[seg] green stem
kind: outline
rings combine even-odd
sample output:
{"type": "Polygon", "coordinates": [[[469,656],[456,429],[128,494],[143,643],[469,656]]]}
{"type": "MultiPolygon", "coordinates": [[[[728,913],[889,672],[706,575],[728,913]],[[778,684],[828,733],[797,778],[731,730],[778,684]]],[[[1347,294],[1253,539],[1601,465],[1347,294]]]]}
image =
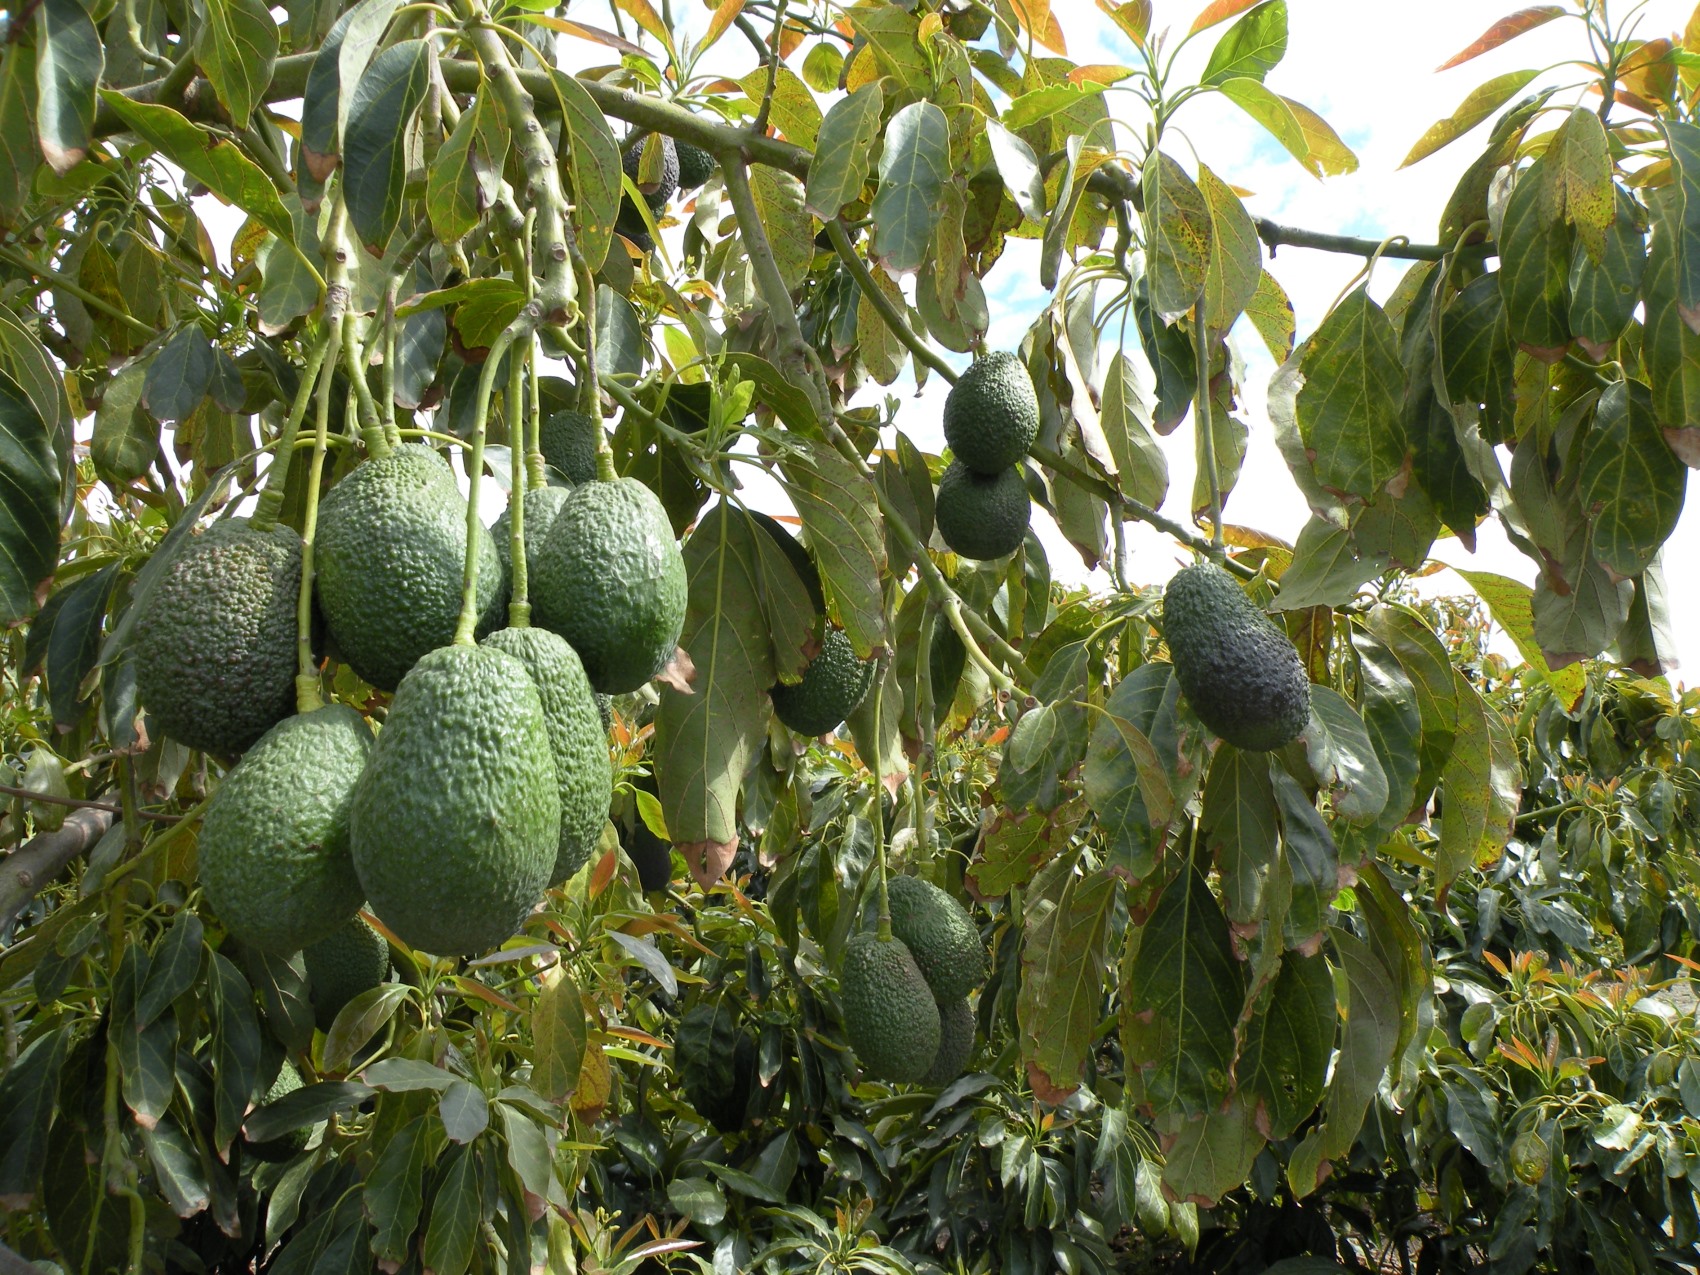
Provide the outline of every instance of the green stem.
{"type": "Polygon", "coordinates": [[[927,806],[925,780],[932,775],[935,744],[935,723],[936,715],[931,674],[932,645],[937,618],[936,608],[928,604],[923,610],[918,634],[916,694],[917,711],[916,736],[920,743],[919,753],[910,774],[914,824],[922,860],[931,859],[931,815],[927,806]]]}
{"type": "Polygon", "coordinates": [[[257,501],[249,524],[257,530],[268,530],[277,523],[286,497],[288,477],[301,426],[313,399],[313,392],[328,352],[331,334],[327,326],[309,347],[298,388],[289,413],[276,441],[273,461],[274,471],[268,478],[266,488],[257,501]]]}
{"type": "Polygon", "coordinates": [[[1210,380],[1210,343],[1205,299],[1201,293],[1194,307],[1194,336],[1197,380],[1194,405],[1195,423],[1208,481],[1211,504],[1212,533],[1211,542],[1212,556],[1219,560],[1225,557],[1223,532],[1222,495],[1213,424],[1213,408],[1210,380]]]}
{"type": "Polygon", "coordinates": [[[155,327],[124,312],[83,287],[68,276],[45,265],[32,261],[8,246],[0,245],[0,258],[37,279],[50,283],[54,290],[62,291],[80,301],[86,306],[120,322],[131,330],[150,339],[158,335],[155,327]]]}
{"type": "Polygon", "coordinates": [[[890,329],[918,360],[934,370],[951,385],[956,384],[960,374],[911,328],[903,312],[879,286],[867,265],[850,241],[841,218],[826,222],[826,229],[836,252],[861,290],[890,329]]]}
{"type": "MultiPolygon", "coordinates": [[[[312,646],[312,604],[316,573],[316,539],[319,502],[325,459],[329,450],[333,379],[333,364],[323,360],[319,370],[314,441],[304,505],[302,540],[302,576],[297,606],[297,711],[306,713],[322,705],[321,688],[312,646]]],[[[333,315],[327,296],[327,344],[339,341],[346,316],[339,307],[333,315]]]]}
{"type": "MultiPolygon", "coordinates": [[[[472,645],[479,617],[477,598],[479,532],[481,528],[478,501],[490,400],[495,376],[507,351],[518,337],[531,335],[527,317],[522,313],[522,317],[496,337],[489,350],[481,372],[477,390],[475,422],[467,466],[469,481],[462,607],[453,641],[457,645],[472,645]]],[[[519,560],[523,562],[523,548],[519,560]]]]}
{"type": "Polygon", "coordinates": [[[892,937],[887,875],[886,839],[884,832],[883,797],[884,784],[881,751],[881,717],[886,659],[882,658],[876,666],[871,693],[875,698],[872,715],[872,767],[873,771],[872,820],[876,859],[878,866],[878,939],[888,942],[892,937]]]}
{"type": "Polygon", "coordinates": [[[517,349],[511,349],[509,357],[508,414],[510,422],[510,546],[512,589],[509,607],[509,626],[515,628],[529,628],[530,608],[528,598],[528,566],[524,538],[524,512],[527,477],[520,437],[523,432],[523,419],[517,406],[524,400],[524,360],[517,349]]]}
{"type": "Polygon", "coordinates": [[[537,371],[542,354],[535,334],[529,344],[527,355],[531,367],[529,404],[525,430],[528,486],[538,488],[545,486],[547,481],[545,461],[541,449],[541,425],[542,421],[541,378],[537,371]]]}

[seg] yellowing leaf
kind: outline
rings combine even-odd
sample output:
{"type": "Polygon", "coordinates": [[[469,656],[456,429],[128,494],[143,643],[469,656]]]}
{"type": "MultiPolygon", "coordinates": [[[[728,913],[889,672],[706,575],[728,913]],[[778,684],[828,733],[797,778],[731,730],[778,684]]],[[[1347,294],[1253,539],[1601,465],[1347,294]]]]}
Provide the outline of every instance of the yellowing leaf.
{"type": "Polygon", "coordinates": [[[1495,111],[1536,76],[1536,70],[1520,70],[1501,75],[1473,89],[1451,116],[1430,126],[1403,160],[1400,167],[1407,167],[1434,153],[1471,130],[1495,111]]]}
{"type": "Polygon", "coordinates": [[[1059,54],[1067,55],[1066,41],[1059,22],[1051,10],[1050,0],[1011,0],[1019,23],[1037,42],[1059,54]]]}

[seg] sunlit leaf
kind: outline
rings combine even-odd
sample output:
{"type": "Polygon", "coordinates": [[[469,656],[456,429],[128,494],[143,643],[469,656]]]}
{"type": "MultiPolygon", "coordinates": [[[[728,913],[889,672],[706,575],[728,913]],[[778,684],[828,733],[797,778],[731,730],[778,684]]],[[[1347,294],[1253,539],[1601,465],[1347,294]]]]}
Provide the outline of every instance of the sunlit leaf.
{"type": "Polygon", "coordinates": [[[1498,20],[1467,47],[1440,65],[1437,71],[1445,71],[1490,51],[1527,32],[1565,15],[1567,9],[1557,4],[1525,8],[1498,20]]]}
{"type": "Polygon", "coordinates": [[[1466,134],[1506,103],[1539,73],[1535,70],[1522,70],[1502,74],[1478,86],[1469,93],[1452,115],[1430,126],[1418,140],[1400,164],[1401,168],[1415,164],[1466,134]]]}

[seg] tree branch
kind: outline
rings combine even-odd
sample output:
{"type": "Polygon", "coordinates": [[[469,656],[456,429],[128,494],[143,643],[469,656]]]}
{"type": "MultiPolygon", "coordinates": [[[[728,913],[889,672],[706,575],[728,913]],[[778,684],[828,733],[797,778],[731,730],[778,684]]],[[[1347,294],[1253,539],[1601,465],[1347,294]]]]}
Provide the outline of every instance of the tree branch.
{"type": "MultiPolygon", "coordinates": [[[[1269,247],[1272,257],[1280,246],[1289,246],[1370,258],[1379,255],[1386,258],[1409,260],[1439,261],[1453,251],[1449,246],[1438,244],[1392,243],[1382,240],[1325,233],[1281,225],[1265,218],[1257,218],[1255,224],[1259,238],[1269,247]]],[[[1497,251],[1493,244],[1486,242],[1467,246],[1464,251],[1485,256],[1492,255],[1497,251]]]]}
{"type": "MultiPolygon", "coordinates": [[[[122,813],[122,807],[93,800],[72,798],[38,793],[24,788],[8,785],[0,785],[0,795],[20,798],[31,802],[69,808],[75,810],[94,810],[117,814],[122,813]]],[[[138,811],[139,817],[150,821],[173,824],[180,821],[182,816],[150,811],[138,811]]]]}
{"type": "Polygon", "coordinates": [[[0,932],[6,931],[34,897],[75,859],[89,850],[111,826],[115,812],[111,807],[94,808],[84,807],[71,813],[59,829],[38,834],[0,863],[0,932]]]}

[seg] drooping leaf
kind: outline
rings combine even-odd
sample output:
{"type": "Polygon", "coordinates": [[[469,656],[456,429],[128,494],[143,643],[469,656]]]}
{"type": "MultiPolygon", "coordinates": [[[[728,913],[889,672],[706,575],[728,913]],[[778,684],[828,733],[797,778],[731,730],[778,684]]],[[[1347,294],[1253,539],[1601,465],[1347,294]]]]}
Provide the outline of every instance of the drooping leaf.
{"type": "Polygon", "coordinates": [[[42,159],[34,117],[36,96],[34,48],[20,42],[12,45],[0,67],[0,225],[10,229],[16,222],[33,194],[33,179],[42,159]]]}
{"type": "Polygon", "coordinates": [[[1338,850],[1327,825],[1310,797],[1285,768],[1275,764],[1270,772],[1282,835],[1282,858],[1290,894],[1282,922],[1283,945],[1290,950],[1312,951],[1329,922],[1340,884],[1338,850]]]}
{"type": "Polygon", "coordinates": [[[38,1190],[47,1156],[49,1131],[56,1104],[56,1096],[70,1038],[66,1031],[47,1031],[25,1046],[0,1078],[0,1195],[17,1205],[32,1200],[38,1190]]]}
{"type": "Polygon", "coordinates": [[[260,1081],[261,1039],[250,986],[232,963],[220,953],[210,951],[208,984],[213,996],[214,1016],[212,1063],[215,1078],[214,1099],[215,1129],[213,1148],[222,1156],[241,1128],[260,1081]]]}
{"type": "Polygon", "coordinates": [[[454,243],[472,231],[493,199],[509,144],[509,132],[490,91],[481,91],[440,149],[427,177],[426,206],[434,232],[441,243],[454,243]]]}
{"type": "Polygon", "coordinates": [[[1568,283],[1574,239],[1569,228],[1548,224],[1543,217],[1543,191],[1546,179],[1545,159],[1539,160],[1520,176],[1507,202],[1498,242],[1501,265],[1499,277],[1511,338],[1532,353],[1550,363],[1560,356],[1570,341],[1568,283]]]}
{"type": "Polygon", "coordinates": [[[1100,416],[1102,431],[1117,470],[1119,488],[1124,496],[1154,509],[1161,507],[1168,493],[1169,477],[1166,456],[1149,430],[1150,409],[1143,399],[1133,364],[1125,354],[1118,353],[1111,363],[1105,378],[1100,416]]]}
{"type": "Polygon", "coordinates": [[[1271,1139],[1285,1139],[1314,1109],[1323,1096],[1336,1030],[1337,1014],[1333,979],[1323,955],[1302,956],[1295,953],[1287,955],[1261,1012],[1254,1014],[1246,1029],[1246,1041],[1238,1068],[1242,1092],[1254,1103],[1259,1128],[1271,1139]]]}
{"type": "Polygon", "coordinates": [[[181,422],[190,417],[200,405],[211,387],[215,366],[214,348],[198,325],[191,322],[182,327],[161,347],[148,366],[142,396],[143,405],[160,422],[181,422]]]}
{"type": "Polygon", "coordinates": [[[35,51],[37,135],[42,155],[55,173],[66,174],[83,159],[91,143],[96,111],[96,93],[105,65],[103,44],[91,15],[79,0],[43,0],[37,11],[37,42],[35,51]]]}
{"type": "Polygon", "coordinates": [[[1605,235],[1603,253],[1598,263],[1581,249],[1574,253],[1569,282],[1570,300],[1569,325],[1576,338],[1595,357],[1603,360],[1628,326],[1640,297],[1640,288],[1646,265],[1646,241],[1640,208],[1620,186],[1615,191],[1615,219],[1605,235]]]}
{"type": "Polygon", "coordinates": [[[1451,753],[1458,729],[1460,692],[1445,647],[1415,612],[1400,606],[1379,606],[1370,612],[1367,621],[1370,631],[1391,651],[1414,688],[1421,722],[1421,766],[1415,789],[1416,800],[1425,801],[1442,775],[1443,767],[1451,753]]]}
{"type": "Polygon", "coordinates": [[[1400,164],[1401,168],[1415,164],[1471,131],[1501,107],[1540,73],[1532,69],[1504,73],[1478,86],[1469,93],[1452,115],[1430,126],[1418,140],[1400,164]]]}
{"type": "Polygon", "coordinates": [[[58,558],[60,475],[47,425],[15,379],[0,371],[0,486],[8,493],[0,506],[0,626],[14,625],[30,617],[43,600],[58,558]]]}
{"type": "Polygon", "coordinates": [[[1384,810],[1389,793],[1388,783],[1361,716],[1339,693],[1326,686],[1311,687],[1311,720],[1301,738],[1313,773],[1329,795],[1336,813],[1349,821],[1363,823],[1373,820],[1384,810]]]}
{"type": "Polygon", "coordinates": [[[1022,978],[1017,1003],[1023,1057],[1030,1085],[1043,1102],[1057,1103],[1078,1088],[1081,1071],[1102,1017],[1105,988],[1104,937],[1116,891],[1113,877],[1103,870],[1081,878],[1073,864],[1061,859],[1042,872],[1027,894],[1022,951],[1022,978]]]}
{"type": "Polygon", "coordinates": [[[1510,836],[1513,822],[1521,797],[1521,771],[1515,743],[1499,710],[1488,704],[1462,673],[1455,671],[1457,722],[1453,744],[1441,772],[1442,810],[1435,876],[1443,888],[1462,872],[1494,861],[1510,836]]]}
{"type": "Polygon", "coordinates": [[[1416,787],[1421,768],[1422,720],[1415,687],[1389,647],[1364,629],[1354,626],[1350,637],[1357,660],[1358,706],[1377,758],[1388,783],[1389,797],[1378,816],[1357,827],[1337,827],[1343,857],[1360,859],[1374,853],[1415,808],[1417,798],[1416,787]]]}
{"type": "Polygon", "coordinates": [[[879,188],[869,212],[874,222],[872,246],[876,261],[895,273],[912,273],[920,269],[929,250],[939,214],[941,193],[951,174],[949,124],[943,111],[926,100],[903,107],[888,123],[879,165],[879,188]]]}
{"type": "Polygon", "coordinates": [[[986,121],[986,136],[999,174],[1024,218],[1034,221],[1042,221],[1046,210],[1045,186],[1037,158],[1030,146],[996,119],[988,117],[986,121]]]}
{"type": "Polygon", "coordinates": [[[1520,582],[1496,573],[1460,571],[1461,575],[1487,604],[1495,622],[1513,641],[1534,672],[1550,685],[1567,707],[1575,706],[1586,685],[1586,668],[1578,663],[1555,671],[1550,668],[1535,636],[1532,601],[1534,590],[1520,582]]]}
{"type": "Polygon", "coordinates": [[[532,1010],[533,1054],[532,1086],[545,1097],[555,1100],[566,1099],[577,1086],[587,1041],[587,1025],[581,994],[575,981],[563,971],[559,977],[548,983],[540,994],[532,1010]]]}
{"type": "Polygon", "coordinates": [[[1266,1140],[1257,1127],[1257,1117],[1242,1094],[1237,1094],[1221,1107],[1178,1123],[1166,1137],[1162,1180],[1165,1188],[1180,1200],[1203,1206],[1213,1205],[1224,1195],[1244,1185],[1266,1140]]]}
{"type": "Polygon", "coordinates": [[[1156,378],[1157,397],[1153,423],[1159,435],[1171,434],[1186,416],[1196,392],[1197,373],[1196,354],[1190,331],[1178,324],[1166,324],[1156,316],[1149,302],[1148,280],[1141,278],[1135,286],[1133,309],[1144,352],[1156,378]]]}
{"type": "Polygon", "coordinates": [[[403,1262],[409,1254],[423,1204],[423,1187],[426,1165],[435,1157],[440,1145],[434,1120],[429,1114],[419,1115],[404,1126],[383,1146],[363,1186],[364,1205],[376,1229],[371,1248],[372,1255],[382,1261],[403,1262]]]}
{"type": "Polygon", "coordinates": [[[1200,189],[1176,160],[1155,149],[1147,158],[1142,176],[1143,212],[1147,250],[1147,278],[1152,309],[1161,321],[1167,323],[1190,311],[1203,291],[1213,252],[1212,227],[1209,207],[1200,189]]]}
{"type": "Polygon", "coordinates": [[[404,40],[382,51],[371,62],[352,93],[343,140],[344,191],[351,226],[368,249],[381,256],[401,218],[407,155],[407,138],[430,81],[431,47],[429,40],[404,40]]]}
{"type": "Polygon", "coordinates": [[[1686,322],[1682,312],[1681,291],[1684,268],[1680,211],[1673,196],[1661,191],[1652,198],[1655,221],[1643,278],[1644,320],[1642,355],[1652,393],[1656,419],[1675,449],[1690,467],[1700,467],[1700,449],[1694,445],[1700,438],[1700,336],[1686,322]]]}
{"type": "Polygon", "coordinates": [[[794,289],[806,278],[814,256],[816,225],[806,209],[804,187],[795,177],[774,167],[763,165],[756,167],[749,179],[752,199],[767,231],[768,243],[786,286],[794,289]]]}
{"type": "Polygon", "coordinates": [[[1296,330],[1296,322],[1292,302],[1278,281],[1266,270],[1260,270],[1256,289],[1251,300],[1246,307],[1246,314],[1277,364],[1284,363],[1292,353],[1296,330]]]}
{"type": "Polygon", "coordinates": [[[821,576],[829,616],[844,629],[858,657],[865,658],[885,641],[882,576],[885,568],[883,525],[873,484],[832,448],[824,443],[807,443],[804,454],[781,464],[787,490],[800,517],[821,576]]]}
{"type": "MultiPolygon", "coordinates": [[[[1562,219],[1574,228],[1578,241],[1595,263],[1603,260],[1606,232],[1615,217],[1615,204],[1609,143],[1604,126],[1597,112],[1578,105],[1554,134],[1542,161],[1546,169],[1540,196],[1541,216],[1550,224],[1562,219]]],[[[1700,275],[1696,275],[1696,301],[1700,303],[1700,275]]]]}
{"type": "Polygon", "coordinates": [[[1557,4],[1525,8],[1498,20],[1468,46],[1438,67],[1437,71],[1445,71],[1499,47],[1518,36],[1565,15],[1567,9],[1557,4]]]}
{"type": "Polygon", "coordinates": [[[606,118],[577,78],[556,71],[551,76],[562,107],[563,119],[569,142],[566,170],[570,176],[573,222],[585,260],[592,270],[600,268],[612,243],[616,217],[620,204],[622,171],[620,152],[606,118]]]}
{"type": "MultiPolygon", "coordinates": [[[[1204,286],[1207,319],[1213,332],[1227,332],[1256,297],[1263,274],[1261,245],[1255,226],[1236,193],[1201,162],[1198,179],[1210,222],[1210,255],[1204,286]]],[[[1261,9],[1247,16],[1254,18],[1261,9]]]]}
{"type": "Polygon", "coordinates": [[[472,1261],[482,1211],[480,1177],[475,1149],[463,1146],[451,1149],[432,1201],[422,1254],[425,1265],[437,1275],[464,1275],[472,1261]]]}
{"type": "Polygon", "coordinates": [[[1655,421],[1651,392],[1638,381],[1616,381],[1603,391],[1583,451],[1580,485],[1584,505],[1593,512],[1592,550],[1602,564],[1619,576],[1639,576],[1674,530],[1683,507],[1687,471],[1666,445],[1655,421]]]}
{"type": "Polygon", "coordinates": [[[1333,309],[1304,347],[1301,366],[1306,381],[1297,398],[1297,424],[1306,449],[1312,453],[1316,479],[1328,490],[1371,502],[1398,473],[1404,461],[1406,442],[1400,410],[1405,378],[1394,325],[1361,286],[1333,309]]]}
{"type": "Polygon", "coordinates": [[[246,128],[255,106],[261,102],[271,81],[279,43],[278,25],[262,0],[204,0],[204,20],[196,32],[195,59],[238,128],[246,128]]]}
{"type": "Polygon", "coordinates": [[[877,136],[884,99],[882,86],[876,81],[842,98],[830,108],[820,126],[818,142],[808,170],[806,209],[824,220],[835,218],[843,207],[859,198],[871,168],[873,142],[877,136]]]}
{"type": "Polygon", "coordinates": [[[1229,1093],[1234,1051],[1234,1027],[1245,993],[1244,969],[1233,953],[1227,921],[1200,872],[1186,864],[1165,889],[1141,929],[1138,949],[1123,975],[1121,1033],[1131,1082],[1137,1074],[1145,1099],[1161,1114],[1196,1116],[1216,1108],[1229,1093]]]}
{"type": "Polygon", "coordinates": [[[1267,754],[1242,752],[1225,743],[1217,748],[1205,787],[1199,834],[1205,847],[1213,856],[1220,874],[1226,917],[1238,927],[1252,923],[1263,914],[1265,882],[1279,851],[1278,819],[1267,754]]]}

